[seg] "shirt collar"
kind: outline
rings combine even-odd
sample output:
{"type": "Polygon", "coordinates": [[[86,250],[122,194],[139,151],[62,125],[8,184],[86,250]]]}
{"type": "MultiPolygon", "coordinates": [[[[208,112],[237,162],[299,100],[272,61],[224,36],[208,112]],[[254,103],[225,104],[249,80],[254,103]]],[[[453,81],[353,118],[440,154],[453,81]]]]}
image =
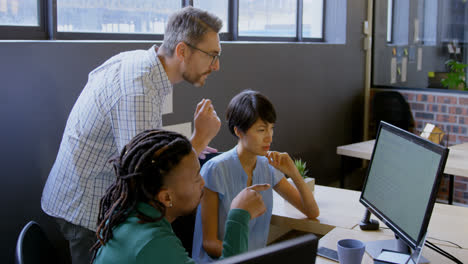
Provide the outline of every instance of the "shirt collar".
{"type": "Polygon", "coordinates": [[[157,45],[153,45],[148,51],[149,54],[151,58],[151,60],[153,64],[153,82],[162,84],[162,94],[159,95],[161,96],[165,96],[172,92],[173,86],[171,83],[163,66],[157,55],[156,49],[159,47],[157,45]]]}
{"type": "Polygon", "coordinates": [[[140,202],[137,205],[136,209],[140,212],[149,217],[153,218],[157,218],[161,216],[161,214],[157,209],[146,203],[140,202]]]}

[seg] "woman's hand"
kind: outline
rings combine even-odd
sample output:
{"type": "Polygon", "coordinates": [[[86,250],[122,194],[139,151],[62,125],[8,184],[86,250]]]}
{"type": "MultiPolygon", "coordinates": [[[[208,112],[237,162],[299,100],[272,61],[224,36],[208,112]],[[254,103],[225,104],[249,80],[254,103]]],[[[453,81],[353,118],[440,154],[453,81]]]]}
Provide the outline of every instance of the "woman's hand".
{"type": "Polygon", "coordinates": [[[267,155],[266,156],[268,159],[270,165],[282,172],[282,173],[291,177],[295,176],[296,173],[299,173],[296,167],[294,162],[291,158],[288,153],[284,152],[282,153],[274,151],[269,151],[267,155]]]}

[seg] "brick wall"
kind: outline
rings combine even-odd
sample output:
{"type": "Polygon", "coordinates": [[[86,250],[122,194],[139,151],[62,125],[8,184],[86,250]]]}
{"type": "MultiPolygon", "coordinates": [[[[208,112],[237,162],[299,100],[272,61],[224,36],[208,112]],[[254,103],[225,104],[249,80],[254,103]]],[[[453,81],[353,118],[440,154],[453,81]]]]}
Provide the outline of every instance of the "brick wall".
{"type": "MultiPolygon", "coordinates": [[[[449,146],[468,142],[468,94],[458,93],[452,93],[432,92],[412,90],[398,90],[406,99],[410,106],[415,125],[415,133],[422,131],[426,123],[431,123],[442,129],[445,133],[445,137],[441,144],[449,146]]],[[[455,176],[453,201],[455,203],[468,206],[468,178],[455,176]]],[[[444,177],[439,190],[438,197],[439,200],[447,200],[448,194],[448,177],[444,177]]],[[[383,89],[371,89],[371,99],[376,92],[383,91],[383,89]]],[[[376,124],[370,124],[370,129],[374,128],[376,124]]]]}
{"type": "Polygon", "coordinates": [[[412,111],[416,129],[420,131],[424,128],[425,124],[429,122],[435,125],[444,131],[448,137],[447,145],[449,146],[468,142],[468,137],[467,133],[468,129],[468,95],[456,94],[432,93],[422,92],[404,91],[401,92],[408,102],[412,111]]]}

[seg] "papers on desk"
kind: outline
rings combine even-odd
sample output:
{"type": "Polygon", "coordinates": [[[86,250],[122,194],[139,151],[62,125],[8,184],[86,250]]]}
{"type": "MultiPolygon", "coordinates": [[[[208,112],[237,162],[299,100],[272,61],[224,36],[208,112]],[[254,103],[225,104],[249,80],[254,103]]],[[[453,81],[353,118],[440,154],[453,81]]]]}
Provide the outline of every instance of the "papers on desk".
{"type": "Polygon", "coordinates": [[[414,264],[414,262],[410,259],[410,255],[399,252],[392,251],[386,250],[384,249],[377,258],[374,259],[374,264],[408,264],[414,264]]]}
{"type": "Polygon", "coordinates": [[[389,263],[402,264],[406,264],[410,258],[411,257],[407,254],[391,251],[389,251],[383,250],[381,254],[376,258],[374,260],[374,264],[384,264],[389,263]]]}

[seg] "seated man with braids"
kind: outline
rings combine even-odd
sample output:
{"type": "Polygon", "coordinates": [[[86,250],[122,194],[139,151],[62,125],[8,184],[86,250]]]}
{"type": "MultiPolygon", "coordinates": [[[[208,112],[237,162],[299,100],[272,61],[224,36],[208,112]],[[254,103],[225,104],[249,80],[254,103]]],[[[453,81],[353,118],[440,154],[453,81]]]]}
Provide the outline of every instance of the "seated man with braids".
{"type": "MultiPolygon", "coordinates": [[[[137,135],[123,149],[119,157],[112,160],[117,179],[100,201],[100,209],[96,234],[98,239],[93,248],[94,252],[93,260],[95,264],[106,263],[195,263],[190,258],[179,240],[173,232],[170,223],[180,216],[188,214],[194,211],[198,205],[203,194],[204,181],[200,174],[200,167],[196,152],[187,138],[177,133],[161,130],[147,130],[137,135]]],[[[265,184],[247,187],[233,199],[225,228],[222,257],[227,257],[247,251],[248,245],[249,220],[262,215],[266,209],[259,191],[267,190],[270,186],[265,184]]]]}

